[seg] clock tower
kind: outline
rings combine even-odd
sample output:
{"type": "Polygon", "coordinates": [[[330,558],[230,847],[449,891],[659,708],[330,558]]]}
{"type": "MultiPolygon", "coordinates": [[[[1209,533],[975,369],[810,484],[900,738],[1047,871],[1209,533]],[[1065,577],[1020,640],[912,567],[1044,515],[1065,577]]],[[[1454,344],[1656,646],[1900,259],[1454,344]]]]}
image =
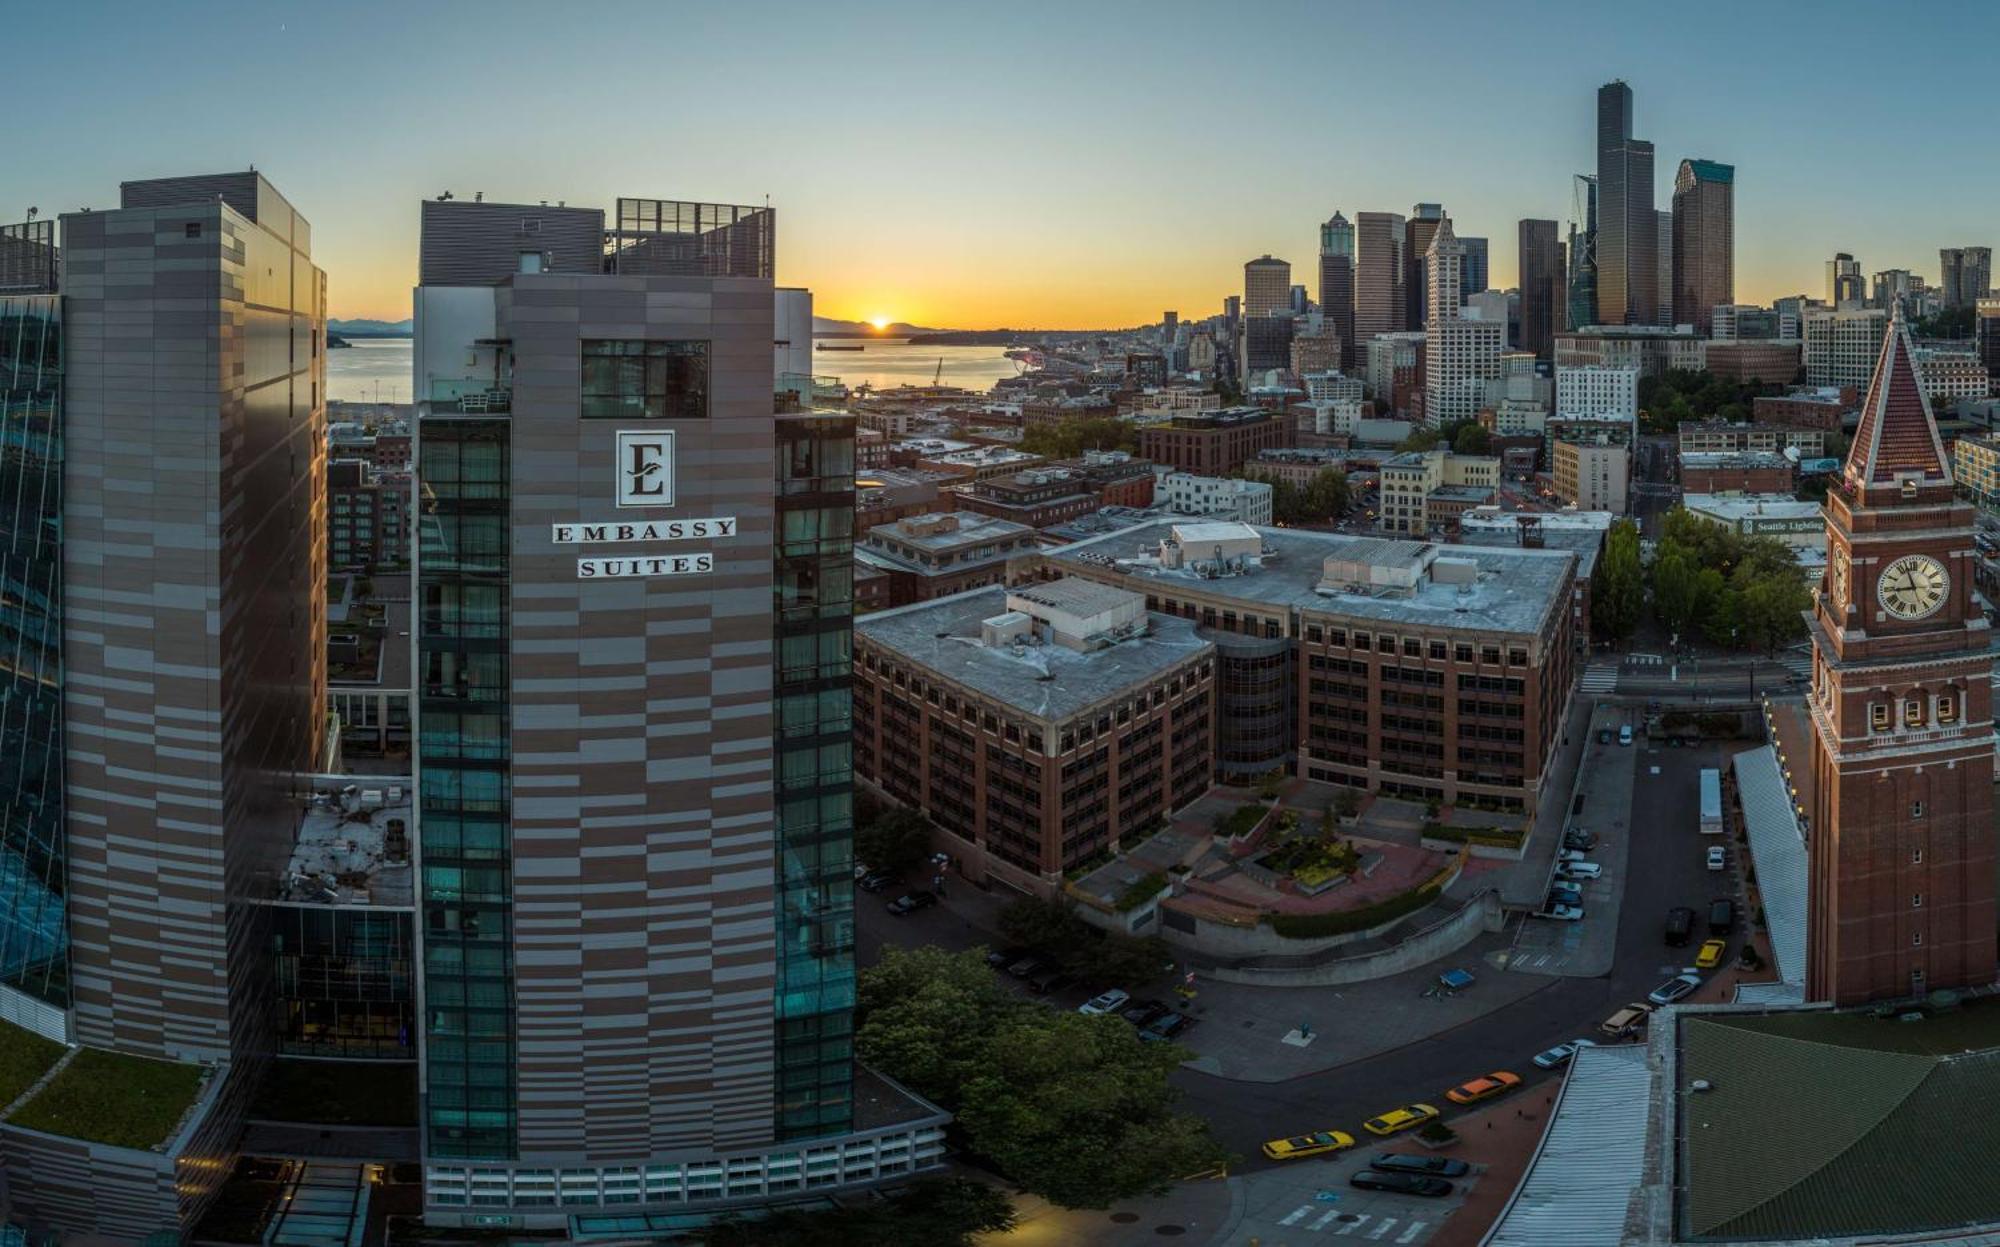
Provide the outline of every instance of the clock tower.
{"type": "Polygon", "coordinates": [[[1919,376],[1907,328],[1898,310],[1891,321],[1842,474],[1824,502],[1829,560],[1809,623],[1815,655],[1808,709],[1814,726],[1807,999],[1843,1005],[1916,996],[1933,989],[1984,986],[1996,979],[1993,670],[1988,621],[1973,594],[1974,511],[1955,497],[1950,469],[1919,376]]]}

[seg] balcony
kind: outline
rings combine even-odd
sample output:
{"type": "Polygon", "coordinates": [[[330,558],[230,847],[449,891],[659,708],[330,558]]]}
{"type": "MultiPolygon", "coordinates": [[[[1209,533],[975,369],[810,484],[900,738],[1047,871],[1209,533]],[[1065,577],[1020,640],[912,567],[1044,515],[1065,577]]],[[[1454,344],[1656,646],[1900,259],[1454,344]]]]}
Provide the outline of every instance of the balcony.
{"type": "Polygon", "coordinates": [[[491,378],[466,378],[446,379],[432,378],[428,398],[431,414],[442,414],[455,412],[471,414],[505,414],[511,411],[511,387],[498,385],[491,378]]]}

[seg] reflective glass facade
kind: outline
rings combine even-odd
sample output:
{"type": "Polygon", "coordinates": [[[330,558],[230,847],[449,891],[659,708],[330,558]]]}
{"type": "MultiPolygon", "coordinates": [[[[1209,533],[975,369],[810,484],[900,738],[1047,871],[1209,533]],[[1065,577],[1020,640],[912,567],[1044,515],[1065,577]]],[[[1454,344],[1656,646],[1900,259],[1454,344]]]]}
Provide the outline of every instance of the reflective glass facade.
{"type": "Polygon", "coordinates": [[[852,900],[852,680],[854,419],[843,415],[781,415],[777,421],[777,537],[774,592],[777,801],[777,1130],[779,1138],[802,1138],[844,1132],[852,1122],[852,1016],[855,988],[852,900]]]}
{"type": "Polygon", "coordinates": [[[420,920],[424,923],[425,1099],[428,1155],[436,1157],[509,1158],[516,1146],[514,981],[509,806],[510,783],[508,646],[510,425],[505,417],[424,416],[419,440],[421,461],[418,686],[420,746],[420,920]]]}
{"type": "Polygon", "coordinates": [[[280,1051],[286,1054],[345,1059],[411,1060],[416,1054],[412,1023],[415,997],[412,961],[414,940],[409,914],[380,909],[285,906],[273,908],[273,963],[281,1015],[280,1051]]]}
{"type": "Polygon", "coordinates": [[[63,475],[60,299],[54,295],[0,296],[0,982],[59,1007],[69,1004],[64,837],[61,518],[63,475]]]}

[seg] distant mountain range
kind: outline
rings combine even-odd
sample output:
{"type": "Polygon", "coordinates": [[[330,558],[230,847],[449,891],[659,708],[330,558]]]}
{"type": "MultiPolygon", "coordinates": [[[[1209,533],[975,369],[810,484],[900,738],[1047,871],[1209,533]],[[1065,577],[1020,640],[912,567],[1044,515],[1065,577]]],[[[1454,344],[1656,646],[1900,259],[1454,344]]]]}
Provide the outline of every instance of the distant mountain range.
{"type": "Polygon", "coordinates": [[[364,318],[350,320],[330,319],[327,324],[328,332],[345,337],[410,337],[413,332],[413,322],[409,318],[394,323],[364,318]]]}
{"type": "Polygon", "coordinates": [[[816,316],[813,319],[813,332],[816,337],[875,337],[896,338],[919,334],[940,332],[944,331],[922,327],[899,321],[878,329],[870,322],[841,320],[816,316]]]}

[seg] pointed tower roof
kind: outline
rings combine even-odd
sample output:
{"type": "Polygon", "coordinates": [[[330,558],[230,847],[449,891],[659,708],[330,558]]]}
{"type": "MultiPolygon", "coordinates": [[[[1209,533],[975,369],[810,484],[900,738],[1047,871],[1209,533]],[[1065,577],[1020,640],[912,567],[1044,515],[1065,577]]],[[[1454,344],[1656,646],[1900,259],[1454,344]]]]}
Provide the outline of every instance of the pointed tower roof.
{"type": "Polygon", "coordinates": [[[1849,487],[1862,490],[1872,485],[1893,484],[1906,473],[1920,473],[1923,483],[1952,483],[1949,466],[1920,377],[1908,329],[1899,305],[1893,314],[1861,413],[1860,420],[1843,473],[1849,487]]]}
{"type": "Polygon", "coordinates": [[[1443,249],[1456,246],[1456,240],[1449,216],[1442,216],[1430,242],[1429,253],[1435,253],[1443,249]]]}

